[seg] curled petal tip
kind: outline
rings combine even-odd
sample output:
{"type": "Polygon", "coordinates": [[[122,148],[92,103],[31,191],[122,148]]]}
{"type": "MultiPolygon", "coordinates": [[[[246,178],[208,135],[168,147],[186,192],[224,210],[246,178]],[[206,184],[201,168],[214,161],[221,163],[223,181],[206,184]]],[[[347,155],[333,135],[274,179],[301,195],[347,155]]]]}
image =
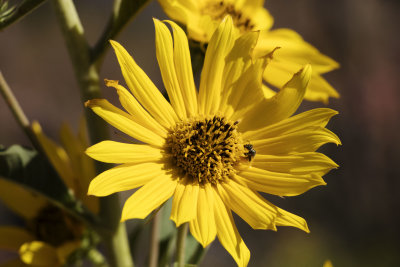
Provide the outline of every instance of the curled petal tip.
{"type": "Polygon", "coordinates": [[[111,87],[119,85],[119,81],[117,80],[112,80],[104,79],[105,84],[107,87],[111,87]]]}

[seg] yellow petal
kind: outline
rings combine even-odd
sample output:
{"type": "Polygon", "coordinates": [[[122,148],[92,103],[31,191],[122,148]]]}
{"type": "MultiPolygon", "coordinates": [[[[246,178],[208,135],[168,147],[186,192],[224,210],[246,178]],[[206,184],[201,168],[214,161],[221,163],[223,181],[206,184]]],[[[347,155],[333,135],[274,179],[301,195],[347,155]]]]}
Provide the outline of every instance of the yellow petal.
{"type": "Polygon", "coordinates": [[[283,155],[295,152],[312,152],[316,151],[319,147],[327,143],[333,143],[337,145],[341,145],[340,139],[332,132],[325,128],[317,127],[309,127],[299,131],[275,137],[265,139],[257,140],[252,141],[253,146],[257,152],[262,154],[279,155],[283,155]]]}
{"type": "MultiPolygon", "coordinates": [[[[321,53],[314,47],[310,44],[304,41],[300,35],[293,30],[284,28],[286,29],[278,29],[270,31],[261,31],[260,40],[257,44],[255,53],[264,53],[270,51],[275,47],[283,47],[275,54],[276,63],[284,65],[296,64],[295,69],[291,69],[291,73],[303,65],[307,64],[311,64],[314,72],[319,73],[323,73],[334,70],[340,66],[336,61],[321,53]]],[[[283,85],[290,77],[290,71],[285,79],[280,82],[279,87],[283,85]]],[[[269,70],[265,70],[267,79],[271,75],[268,75],[269,70]]]]}
{"type": "Polygon", "coordinates": [[[267,155],[263,155],[257,154],[252,162],[252,166],[274,172],[288,173],[295,174],[304,174],[315,173],[322,176],[332,169],[339,167],[336,163],[322,153],[312,152],[308,152],[304,153],[294,153],[289,155],[283,156],[267,155]]]}
{"type": "Polygon", "coordinates": [[[64,149],[58,145],[44,134],[38,122],[34,121],[31,127],[34,133],[46,155],[50,162],[62,179],[67,186],[75,191],[77,188],[76,178],[73,172],[70,160],[64,149]]]}
{"type": "Polygon", "coordinates": [[[193,17],[193,13],[197,11],[198,9],[198,1],[186,0],[182,1],[172,0],[158,0],[158,1],[163,9],[164,12],[171,18],[181,23],[185,24],[193,17]]]}
{"type": "Polygon", "coordinates": [[[199,94],[199,110],[200,114],[209,115],[215,114],[219,107],[221,95],[222,78],[225,62],[225,58],[233,46],[234,40],[234,32],[232,20],[230,16],[227,16],[221,23],[213,35],[208,45],[205,57],[203,68],[201,75],[199,94]]]}
{"type": "Polygon", "coordinates": [[[218,27],[220,22],[221,21],[215,20],[208,15],[203,16],[202,14],[196,13],[192,13],[190,18],[186,24],[187,26],[187,31],[189,39],[196,40],[201,43],[208,43],[211,38],[211,37],[218,27]]]}
{"type": "Polygon", "coordinates": [[[250,6],[255,7],[262,8],[264,3],[264,0],[239,0],[236,2],[239,7],[242,6],[242,7],[246,6],[250,6]]]}
{"type": "Polygon", "coordinates": [[[94,99],[86,102],[85,105],[91,108],[95,113],[101,117],[110,124],[121,131],[141,141],[158,147],[162,147],[164,143],[164,138],[145,128],[132,120],[130,115],[117,108],[110,103],[104,99],[94,99]]]}
{"type": "Polygon", "coordinates": [[[272,97],[276,94],[276,92],[264,84],[263,83],[262,88],[263,94],[266,99],[268,99],[272,97]]]}
{"type": "Polygon", "coordinates": [[[0,249],[8,250],[18,252],[20,246],[26,242],[32,241],[34,240],[34,236],[30,233],[24,229],[19,227],[13,226],[0,226],[0,249]]]}
{"type": "Polygon", "coordinates": [[[132,115],[131,119],[139,124],[156,133],[162,137],[166,137],[166,130],[147,112],[133,96],[131,93],[118,83],[118,81],[108,80],[105,79],[106,86],[110,87],[114,87],[117,91],[119,98],[120,102],[125,109],[132,115]]]}
{"type": "Polygon", "coordinates": [[[332,116],[338,114],[338,112],[327,108],[318,108],[303,112],[274,124],[252,131],[244,132],[242,135],[244,140],[248,139],[251,140],[269,138],[278,136],[293,132],[295,132],[308,127],[313,126],[325,127],[329,121],[332,116]]]}
{"type": "Polygon", "coordinates": [[[58,257],[56,249],[50,245],[40,241],[32,241],[34,242],[29,242],[22,245],[19,251],[20,256],[22,261],[27,264],[37,266],[59,266],[60,263],[58,257]]]}
{"type": "MultiPolygon", "coordinates": [[[[320,75],[322,74],[313,70],[312,75],[304,97],[306,100],[317,101],[321,101],[327,103],[330,97],[339,98],[339,93],[320,75]]],[[[278,88],[281,88],[282,84],[290,78],[291,73],[295,72],[302,65],[292,62],[279,62],[275,59],[270,63],[263,76],[266,81],[270,84],[278,88]]]]}
{"type": "Polygon", "coordinates": [[[228,182],[222,184],[217,186],[218,191],[225,204],[236,213],[244,220],[254,229],[272,229],[276,230],[274,223],[277,214],[277,210],[274,206],[269,205],[252,190],[229,180],[228,182]]]}
{"type": "Polygon", "coordinates": [[[198,109],[197,104],[198,104],[196,87],[194,83],[192,67],[189,46],[187,37],[185,33],[178,25],[171,21],[165,21],[170,24],[173,30],[174,44],[174,60],[177,76],[184,100],[185,105],[188,117],[193,117],[197,115],[198,109]]]}
{"type": "Polygon", "coordinates": [[[281,196],[292,196],[301,194],[310,189],[316,186],[326,184],[320,176],[314,174],[308,175],[296,175],[281,173],[272,172],[265,170],[253,167],[250,168],[238,174],[238,180],[246,183],[250,188],[254,190],[276,195],[281,196]]]}
{"type": "Polygon", "coordinates": [[[240,78],[233,86],[232,91],[228,99],[228,106],[232,108],[233,113],[225,113],[228,118],[233,121],[242,121],[243,116],[246,116],[247,112],[255,107],[260,101],[264,100],[263,95],[262,88],[262,82],[261,75],[266,63],[266,59],[260,59],[253,64],[244,72],[240,78]]]}
{"type": "Polygon", "coordinates": [[[243,267],[247,266],[250,258],[250,252],[241,237],[236,227],[231,213],[220,198],[218,192],[214,191],[214,205],[215,221],[217,229],[217,235],[219,240],[222,245],[231,255],[239,267],[243,267]]]}
{"type": "Polygon", "coordinates": [[[73,189],[76,196],[81,199],[86,193],[87,187],[89,183],[87,177],[83,177],[81,169],[83,164],[82,158],[87,156],[84,153],[84,148],[82,144],[80,144],[79,139],[73,135],[72,131],[67,124],[63,124],[60,131],[60,138],[64,148],[67,154],[74,177],[73,181],[74,185],[73,189]]]}
{"type": "Polygon", "coordinates": [[[166,172],[163,170],[164,164],[148,162],[150,163],[134,164],[123,164],[108,170],[100,174],[92,180],[89,186],[88,193],[90,195],[101,196],[105,196],[117,192],[133,189],[141,186],[153,179],[163,175],[166,172]]]}
{"type": "MultiPolygon", "coordinates": [[[[258,38],[258,32],[249,32],[239,37],[235,42],[231,50],[225,60],[225,65],[221,87],[222,91],[221,96],[220,110],[228,117],[232,114],[243,97],[247,95],[257,95],[255,94],[244,94],[245,91],[249,90],[248,85],[249,83],[258,81],[261,87],[262,81],[261,79],[263,70],[263,64],[252,64],[252,59],[251,55],[258,38]]],[[[260,97],[258,97],[257,102],[259,101],[260,97]]]]}
{"type": "Polygon", "coordinates": [[[67,241],[60,246],[56,248],[57,252],[57,255],[61,264],[65,264],[65,262],[70,254],[72,253],[79,248],[80,248],[81,244],[81,241],[67,241]]]}
{"type": "Polygon", "coordinates": [[[90,181],[96,176],[94,161],[85,154],[84,152],[88,145],[88,139],[86,129],[86,122],[83,116],[80,122],[78,136],[75,136],[69,126],[66,123],[62,126],[60,135],[63,146],[67,153],[71,162],[72,167],[74,172],[76,176],[75,182],[77,187],[74,192],[77,197],[95,214],[97,214],[99,210],[99,199],[95,197],[87,195],[87,191],[89,186],[90,181]]]}
{"type": "Polygon", "coordinates": [[[276,219],[276,225],[279,226],[288,226],[295,227],[304,231],[308,233],[310,232],[306,221],[301,217],[284,210],[279,208],[277,208],[279,213],[276,219]]]}
{"type": "Polygon", "coordinates": [[[182,93],[183,87],[181,90],[178,80],[174,62],[174,51],[172,38],[169,30],[165,24],[156,19],[153,19],[155,27],[156,35],[156,55],[164,85],[167,91],[172,105],[175,111],[180,119],[186,119],[186,110],[182,93]]]}
{"type": "Polygon", "coordinates": [[[166,100],[141,68],[136,63],[126,50],[118,43],[114,41],[110,41],[111,44],[115,52],[121,68],[122,73],[129,88],[133,94],[143,106],[161,125],[168,128],[174,125],[177,120],[177,117],[171,105],[166,100]]]}
{"type": "Polygon", "coordinates": [[[333,265],[331,261],[330,260],[326,260],[323,265],[323,267],[333,267],[333,265]]]}
{"type": "Polygon", "coordinates": [[[123,143],[112,141],[103,141],[90,147],[86,150],[86,154],[95,159],[99,161],[110,163],[141,163],[151,161],[157,161],[163,158],[160,149],[152,147],[148,145],[140,144],[131,144],[123,143]]]}
{"type": "Polygon", "coordinates": [[[34,218],[43,207],[48,203],[45,198],[25,188],[20,185],[10,181],[0,178],[0,198],[6,206],[16,213],[24,218],[29,219],[34,218]]]}
{"type": "MultiPolygon", "coordinates": [[[[88,187],[89,183],[93,178],[96,174],[95,165],[94,166],[94,161],[85,154],[84,155],[81,159],[81,167],[80,172],[86,183],[86,188],[88,187]]],[[[82,116],[80,121],[78,134],[78,138],[79,142],[82,147],[82,149],[83,153],[89,145],[88,138],[87,130],[86,121],[84,116],[82,116]]]]}
{"type": "Polygon", "coordinates": [[[191,233],[202,246],[205,247],[211,243],[215,239],[217,232],[216,226],[214,218],[214,195],[211,187],[208,183],[204,187],[200,186],[198,194],[198,199],[197,212],[196,216],[189,224],[191,233]]]}
{"type": "Polygon", "coordinates": [[[269,13],[267,9],[263,8],[263,2],[265,1],[259,0],[239,0],[235,2],[236,10],[243,13],[242,17],[250,19],[253,26],[252,30],[269,30],[273,26],[274,20],[270,13],[269,13]],[[244,2],[242,7],[239,6],[240,2],[244,2]]]}
{"type": "Polygon", "coordinates": [[[122,216],[121,221],[137,218],[142,219],[146,217],[154,210],[159,207],[172,196],[176,188],[177,184],[177,179],[172,179],[170,174],[163,173],[165,174],[159,175],[147,183],[133,194],[125,203],[122,212],[122,216]]]}
{"type": "Polygon", "coordinates": [[[284,86],[282,90],[273,97],[269,99],[265,99],[245,116],[239,125],[240,131],[245,131],[254,130],[280,121],[289,117],[295,112],[302,101],[307,86],[311,76],[311,68],[309,64],[303,69],[296,73],[290,81],[284,86]]]}
{"type": "Polygon", "coordinates": [[[174,221],[177,227],[183,223],[191,221],[195,217],[197,213],[197,205],[199,189],[199,184],[193,184],[190,180],[189,182],[187,178],[178,182],[174,195],[171,214],[170,219],[174,221]]]}
{"type": "Polygon", "coordinates": [[[306,100],[323,102],[324,104],[328,104],[329,97],[338,98],[340,97],[339,93],[320,75],[317,73],[313,73],[309,84],[304,97],[306,100]]]}

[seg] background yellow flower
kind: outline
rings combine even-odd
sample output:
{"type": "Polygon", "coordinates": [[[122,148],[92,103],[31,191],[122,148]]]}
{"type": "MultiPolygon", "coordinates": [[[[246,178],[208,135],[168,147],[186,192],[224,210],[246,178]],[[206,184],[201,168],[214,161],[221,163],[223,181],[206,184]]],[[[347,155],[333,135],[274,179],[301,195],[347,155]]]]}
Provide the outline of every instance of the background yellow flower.
{"type": "MultiPolygon", "coordinates": [[[[207,43],[210,39],[212,34],[221,20],[227,15],[232,16],[235,26],[237,34],[241,34],[251,31],[260,31],[260,37],[254,51],[256,57],[260,55],[264,55],[272,51],[277,47],[281,47],[274,55],[275,60],[270,63],[263,76],[265,81],[276,88],[281,88],[292,77],[290,76],[305,64],[311,64],[313,68],[313,72],[311,80],[305,95],[305,99],[327,103],[330,97],[339,97],[338,93],[321,75],[338,68],[339,64],[335,61],[327,56],[322,54],[314,47],[310,44],[304,41],[302,37],[294,31],[286,28],[278,29],[271,29],[273,25],[273,18],[264,7],[264,1],[242,0],[159,0],[159,2],[169,17],[186,26],[190,38],[201,43],[207,43]]],[[[275,92],[265,86],[265,90],[272,96],[275,92]]]]}

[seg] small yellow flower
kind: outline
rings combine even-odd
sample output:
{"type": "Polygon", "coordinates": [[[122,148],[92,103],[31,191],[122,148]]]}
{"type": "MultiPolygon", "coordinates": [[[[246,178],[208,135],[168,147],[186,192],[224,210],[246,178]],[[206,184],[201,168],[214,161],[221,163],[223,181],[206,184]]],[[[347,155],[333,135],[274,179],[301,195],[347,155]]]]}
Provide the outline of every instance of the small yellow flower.
{"type": "Polygon", "coordinates": [[[62,266],[70,253],[79,248],[83,231],[83,225],[75,219],[59,208],[49,203],[44,197],[29,191],[21,186],[7,180],[0,178],[0,198],[8,207],[25,220],[25,227],[9,226],[0,225],[0,249],[6,250],[19,253],[20,258],[11,261],[9,266],[24,266],[31,265],[35,266],[52,267],[62,266]]]}
{"type": "MultiPolygon", "coordinates": [[[[84,228],[82,224],[62,210],[52,204],[42,196],[31,192],[14,183],[0,178],[0,198],[8,207],[25,220],[27,227],[5,226],[0,226],[0,248],[20,253],[20,259],[10,262],[11,266],[22,266],[29,265],[54,267],[63,265],[70,253],[80,247],[84,228]]],[[[84,151],[88,145],[84,120],[82,119],[78,136],[74,136],[68,125],[63,125],[61,129],[61,139],[63,147],[58,145],[43,133],[39,123],[33,121],[32,130],[54,168],[73,194],[85,204],[93,213],[97,213],[99,208],[98,198],[86,195],[90,180],[95,174],[94,161],[85,155],[84,151]]]]}
{"type": "Polygon", "coordinates": [[[104,99],[89,100],[86,105],[113,126],[132,137],[132,144],[109,141],[103,141],[87,149],[87,154],[98,161],[122,164],[102,173],[93,179],[89,187],[89,194],[101,196],[140,187],[124,204],[121,221],[136,218],[143,219],[173,196],[171,219],[178,225],[188,222],[193,236],[205,247],[217,237],[239,266],[246,266],[250,257],[250,253],[236,229],[231,210],[236,213],[255,229],[269,229],[276,230],[276,226],[293,226],[308,232],[307,224],[303,218],[278,208],[263,198],[257,191],[283,196],[298,195],[313,187],[325,184],[321,176],[338,166],[326,156],[314,151],[327,142],[340,143],[336,135],[324,128],[336,111],[328,109],[315,109],[291,117],[301,102],[311,74],[311,67],[307,66],[301,70],[271,99],[264,98],[262,88],[262,74],[269,57],[252,60],[251,51],[257,41],[258,33],[250,31],[237,39],[232,20],[228,15],[220,24],[211,38],[207,49],[198,93],[194,83],[187,37],[181,28],[171,21],[166,21],[173,28],[173,38],[165,24],[155,19],[156,43],[156,53],[164,85],[170,98],[170,104],[124,48],[117,42],[111,41],[125,79],[131,93],[116,81],[106,80],[106,85],[116,88],[121,103],[127,112],[117,108],[104,99]],[[145,144],[139,144],[133,140],[139,140],[145,144]]]}
{"type": "MultiPolygon", "coordinates": [[[[313,69],[312,77],[304,98],[308,100],[317,101],[328,102],[329,97],[340,97],[337,92],[321,75],[339,67],[339,64],[332,59],[322,54],[314,47],[303,40],[301,36],[291,29],[271,29],[273,25],[273,18],[263,6],[265,2],[262,0],[158,0],[162,7],[169,17],[187,26],[189,38],[202,43],[207,43],[210,39],[212,34],[223,18],[227,15],[231,15],[235,25],[236,33],[240,34],[251,31],[260,31],[260,37],[254,51],[256,55],[263,55],[270,52],[277,47],[282,47],[274,55],[274,59],[269,65],[263,75],[264,80],[268,83],[277,88],[281,88],[290,79],[292,74],[305,64],[311,64],[313,69]]],[[[274,95],[273,91],[267,87],[264,89],[269,92],[269,95],[274,95]]]]}

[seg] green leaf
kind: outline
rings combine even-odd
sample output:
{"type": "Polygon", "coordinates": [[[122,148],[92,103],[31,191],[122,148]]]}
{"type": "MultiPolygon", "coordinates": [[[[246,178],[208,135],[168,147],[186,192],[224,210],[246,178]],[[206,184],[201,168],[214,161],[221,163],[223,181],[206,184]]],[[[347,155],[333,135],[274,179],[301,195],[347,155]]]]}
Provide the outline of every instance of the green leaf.
{"type": "Polygon", "coordinates": [[[17,6],[8,7],[8,1],[1,1],[0,4],[0,30],[8,26],[22,18],[26,15],[31,12],[42,4],[47,0],[24,0],[17,6]]]}
{"type": "Polygon", "coordinates": [[[73,215],[82,220],[92,224],[96,221],[96,218],[79,202],[73,196],[48,161],[38,153],[33,150],[25,148],[19,145],[13,145],[6,149],[0,147],[0,176],[6,179],[18,184],[27,189],[42,195],[52,203],[57,206],[64,209],[73,215]]]}

